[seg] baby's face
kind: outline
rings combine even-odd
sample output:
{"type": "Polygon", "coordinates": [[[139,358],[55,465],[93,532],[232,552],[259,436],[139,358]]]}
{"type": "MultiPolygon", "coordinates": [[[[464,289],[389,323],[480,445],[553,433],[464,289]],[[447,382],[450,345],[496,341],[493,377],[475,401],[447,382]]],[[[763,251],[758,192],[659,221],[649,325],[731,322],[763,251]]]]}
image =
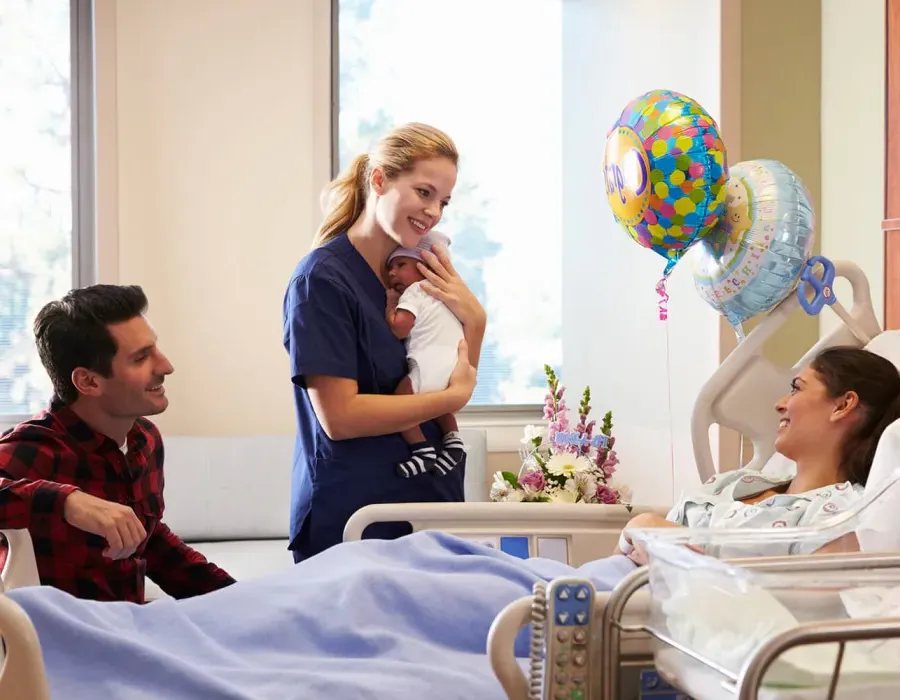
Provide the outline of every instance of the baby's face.
{"type": "Polygon", "coordinates": [[[401,293],[412,284],[425,278],[418,269],[416,259],[407,257],[398,256],[391,261],[388,267],[388,281],[392,289],[401,293]]]}

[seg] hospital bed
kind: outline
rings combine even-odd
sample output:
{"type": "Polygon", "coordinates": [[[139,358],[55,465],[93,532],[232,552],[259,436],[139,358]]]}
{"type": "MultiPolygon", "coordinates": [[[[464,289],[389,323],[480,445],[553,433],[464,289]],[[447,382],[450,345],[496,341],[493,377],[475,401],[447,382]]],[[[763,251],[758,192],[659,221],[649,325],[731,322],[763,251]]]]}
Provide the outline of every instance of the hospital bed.
{"type": "MultiPolygon", "coordinates": [[[[770,313],[725,360],[702,389],[694,408],[691,428],[696,464],[702,482],[716,472],[708,432],[713,423],[738,431],[753,443],[753,457],[747,467],[778,473],[790,469],[790,463],[773,450],[777,422],[772,419],[773,407],[798,369],[828,346],[867,346],[900,366],[900,333],[883,333],[873,309],[869,284],[860,267],[848,262],[835,262],[835,276],[849,281],[853,300],[848,312],[856,331],[872,342],[864,343],[845,323],[823,337],[792,367],[779,366],[762,355],[763,346],[799,308],[799,300],[793,295],[770,313]]],[[[884,623],[845,621],[809,626],[777,639],[762,649],[739,682],[734,672],[712,681],[701,673],[681,674],[678,662],[691,655],[675,649],[659,651],[660,639],[655,639],[650,624],[651,598],[645,589],[650,577],[650,567],[641,567],[610,593],[596,594],[594,617],[600,643],[590,700],[616,700],[629,697],[622,685],[623,670],[656,666],[664,678],[697,697],[755,697],[760,681],[760,668],[790,645],[817,639],[850,639],[868,635],[900,636],[900,619],[884,623]]],[[[366,526],[377,521],[409,520],[415,529],[437,529],[487,542],[493,546],[509,539],[508,552],[515,555],[542,556],[542,538],[558,538],[564,543],[549,549],[568,557],[567,562],[576,566],[612,552],[624,514],[593,508],[520,503],[472,504],[369,506],[356,513],[345,531],[345,540],[358,539],[366,526]]],[[[512,656],[512,641],[516,633],[531,622],[535,598],[526,597],[512,603],[495,621],[488,649],[494,670],[511,700],[540,697],[522,673],[521,663],[512,656]]],[[[884,569],[900,583],[900,534],[887,553],[744,559],[733,563],[748,570],[795,572],[884,569]]],[[[900,685],[888,689],[888,698],[900,693],[900,685]]],[[[727,536],[731,533],[709,533],[709,537],[727,536]]],[[[770,537],[770,530],[759,536],[770,537]]]]}
{"type": "MultiPolygon", "coordinates": [[[[661,631],[666,625],[653,610],[658,601],[645,589],[653,577],[654,557],[651,551],[650,566],[637,569],[611,592],[596,594],[592,623],[596,637],[590,700],[611,700],[630,697],[621,683],[628,669],[655,667],[672,686],[696,698],[855,697],[847,688],[819,688],[810,694],[796,689],[780,693],[770,688],[760,689],[763,670],[794,645],[816,642],[880,638],[900,638],[900,620],[827,620],[827,615],[771,638],[744,660],[743,668],[727,669],[661,631]]],[[[776,422],[770,418],[773,406],[797,369],[826,347],[838,345],[863,346],[863,342],[843,325],[823,338],[792,367],[779,367],[761,355],[763,345],[799,306],[794,296],[775,309],[722,364],[698,396],[692,423],[692,435],[698,470],[703,481],[715,472],[707,435],[713,422],[739,431],[754,442],[754,457],[748,466],[770,472],[783,472],[792,466],[782,456],[772,454],[776,422]]],[[[881,584],[900,588],[900,524],[883,499],[900,507],[900,490],[887,474],[881,480],[874,469],[866,496],[880,505],[877,516],[869,505],[869,517],[879,517],[878,537],[869,539],[864,553],[741,559],[722,563],[729,568],[719,581],[735,576],[735,571],[777,573],[797,591],[805,591],[804,576],[818,575],[818,585],[837,588],[880,571],[881,584]]],[[[510,636],[532,620],[535,598],[524,598],[511,604],[495,621],[488,647],[492,664],[510,699],[530,698],[533,690],[510,653],[510,636]]],[[[872,308],[868,282],[859,268],[851,263],[836,263],[836,274],[850,281],[854,299],[849,313],[858,329],[873,340],[867,346],[900,366],[900,332],[882,333],[872,308]]],[[[685,544],[737,542],[769,542],[773,531],[661,531],[656,532],[657,552],[666,552],[665,544],[686,552],[682,565],[700,567],[710,558],[683,549],[685,544]]],[[[900,466],[900,427],[896,423],[886,434],[880,446],[883,472],[900,466]]],[[[900,676],[885,688],[866,688],[864,697],[897,697],[900,693],[900,676]]],[[[845,530],[857,527],[865,510],[843,525],[845,530]]],[[[655,565],[665,568],[665,554],[660,554],[655,565]]],[[[794,531],[787,536],[804,536],[794,531]]]]}
{"type": "MultiPolygon", "coordinates": [[[[399,520],[411,522],[415,530],[438,529],[479,541],[522,557],[547,556],[576,565],[610,553],[622,524],[635,514],[619,506],[599,506],[511,503],[503,504],[473,503],[465,504],[409,504],[398,506],[369,506],[356,513],[347,524],[345,541],[358,540],[368,523],[399,520]]],[[[709,440],[709,427],[714,423],[740,431],[754,443],[753,467],[782,470],[777,456],[771,460],[775,426],[771,418],[773,404],[782,394],[794,369],[778,367],[761,356],[761,348],[797,307],[794,296],[775,309],[720,366],[701,391],[693,415],[692,434],[699,475],[704,480],[715,471],[709,440]]],[[[652,567],[637,570],[610,594],[597,594],[593,615],[601,642],[594,663],[601,672],[595,674],[588,698],[621,698],[618,671],[622,665],[657,665],[665,678],[677,684],[692,685],[664,663],[666,659],[648,633],[652,605],[645,588],[652,567]]],[[[0,632],[5,640],[7,656],[0,680],[0,697],[12,700],[46,700],[49,696],[40,647],[33,625],[14,602],[0,594],[0,632]]],[[[529,622],[533,598],[525,597],[510,604],[495,620],[488,643],[488,653],[497,677],[510,698],[528,698],[529,687],[521,671],[521,661],[514,658],[509,640],[529,622]]],[[[852,318],[874,340],[873,349],[900,357],[900,340],[883,335],[872,308],[868,282],[857,265],[836,262],[837,276],[848,279],[853,289],[852,318]],[[887,338],[880,349],[874,347],[881,338],[887,338]]],[[[749,570],[807,568],[814,561],[824,569],[842,567],[900,569],[900,556],[843,555],[773,560],[745,560],[740,566],[749,570]]],[[[6,533],[11,545],[9,559],[1,581],[7,590],[37,583],[36,568],[27,532],[6,533]]],[[[797,364],[803,364],[825,346],[863,344],[844,326],[820,340],[797,364]]],[[[829,634],[851,636],[862,632],[847,625],[826,629],[829,634]]],[[[899,622],[881,628],[880,633],[900,634],[899,622]]]]}

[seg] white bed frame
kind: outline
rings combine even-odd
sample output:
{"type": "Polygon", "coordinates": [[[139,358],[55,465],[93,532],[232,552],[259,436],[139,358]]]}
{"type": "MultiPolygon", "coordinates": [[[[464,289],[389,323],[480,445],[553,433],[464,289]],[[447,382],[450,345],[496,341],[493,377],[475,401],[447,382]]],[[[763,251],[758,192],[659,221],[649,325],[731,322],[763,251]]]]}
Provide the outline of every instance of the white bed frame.
{"type": "MultiPolygon", "coordinates": [[[[825,336],[793,367],[779,367],[761,355],[762,346],[800,305],[794,294],[772,312],[721,365],[699,393],[692,420],[692,437],[698,471],[703,481],[716,472],[709,440],[709,427],[714,423],[740,431],[754,442],[754,457],[749,466],[761,469],[771,455],[775,428],[771,410],[795,371],[823,348],[836,345],[863,345],[845,325],[825,336]]],[[[570,562],[577,564],[609,554],[623,526],[635,513],[659,508],[642,508],[629,513],[624,507],[520,503],[465,503],[461,504],[410,504],[369,506],[358,511],[346,525],[344,541],[359,539],[366,526],[375,522],[408,521],[416,530],[437,529],[473,538],[520,534],[566,538],[570,562]]],[[[592,690],[591,700],[616,700],[619,664],[640,661],[653,665],[648,635],[640,630],[647,617],[647,598],[643,591],[631,595],[646,583],[646,569],[640,569],[610,594],[599,594],[594,619],[605,622],[603,685],[592,690]]],[[[4,700],[50,700],[40,647],[34,627],[20,607],[7,597],[0,594],[0,633],[7,646],[7,657],[0,671],[0,697],[4,700]]],[[[529,597],[514,602],[495,620],[487,649],[497,677],[512,700],[527,700],[527,686],[509,642],[528,621],[529,597]]],[[[0,579],[5,590],[38,583],[36,563],[27,531],[5,531],[10,544],[9,561],[0,579]]],[[[836,277],[848,279],[853,289],[851,316],[872,338],[882,332],[872,306],[868,281],[859,266],[848,262],[835,262],[836,277]]],[[[761,566],[795,566],[793,557],[741,562],[761,566]]],[[[853,565],[864,554],[841,559],[843,567],[853,565]]],[[[900,566],[900,555],[890,560],[892,566],[900,566]]]]}
{"type": "Polygon", "coordinates": [[[607,556],[613,551],[623,528],[634,515],[646,512],[667,512],[668,508],[605,506],[578,504],[510,502],[506,503],[475,502],[471,503],[405,504],[382,504],[368,506],[359,510],[349,519],[344,531],[344,542],[361,539],[364,529],[374,523],[398,521],[412,523],[414,531],[437,530],[469,539],[482,541],[507,536],[522,536],[525,532],[530,540],[532,555],[537,555],[539,540],[548,538],[565,541],[569,562],[587,562],[607,556]]]}

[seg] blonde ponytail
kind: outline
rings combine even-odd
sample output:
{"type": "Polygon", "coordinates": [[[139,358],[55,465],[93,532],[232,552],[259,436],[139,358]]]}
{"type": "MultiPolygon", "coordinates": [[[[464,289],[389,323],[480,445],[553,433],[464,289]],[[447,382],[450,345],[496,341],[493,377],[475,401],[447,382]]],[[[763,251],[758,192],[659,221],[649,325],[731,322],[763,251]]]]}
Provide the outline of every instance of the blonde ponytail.
{"type": "Polygon", "coordinates": [[[314,238],[313,248],[319,247],[349,228],[364,211],[367,192],[367,181],[369,173],[369,154],[362,154],[355,157],[346,170],[328,185],[323,193],[323,207],[325,211],[325,217],[314,238]]]}
{"type": "Polygon", "coordinates": [[[325,217],[314,238],[313,248],[319,247],[349,229],[365,210],[370,176],[374,168],[380,168],[386,180],[392,180],[414,168],[417,161],[434,158],[446,158],[456,167],[458,163],[458,153],[454,143],[447,134],[426,124],[412,122],[394,128],[379,139],[370,154],[362,154],[353,159],[347,169],[328,185],[323,194],[325,217]]]}

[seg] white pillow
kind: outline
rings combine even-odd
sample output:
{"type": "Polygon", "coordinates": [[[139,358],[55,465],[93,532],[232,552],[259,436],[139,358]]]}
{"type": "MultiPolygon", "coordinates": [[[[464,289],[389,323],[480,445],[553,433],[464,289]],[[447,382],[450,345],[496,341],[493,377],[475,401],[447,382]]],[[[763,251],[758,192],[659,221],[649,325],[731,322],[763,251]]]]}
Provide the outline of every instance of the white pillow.
{"type": "MultiPolygon", "coordinates": [[[[860,525],[856,528],[857,535],[862,551],[900,551],[900,485],[895,484],[860,513],[860,525]]],[[[866,486],[865,495],[869,494],[886,480],[894,477],[900,464],[900,421],[895,421],[885,430],[880,439],[866,486]]]]}
{"type": "MultiPolygon", "coordinates": [[[[900,486],[894,485],[860,514],[860,525],[856,530],[862,551],[877,551],[900,550],[900,486]]],[[[865,494],[869,494],[882,483],[895,475],[896,470],[900,465],[900,421],[895,421],[885,430],[880,439],[867,482],[865,494]]],[[[874,338],[867,344],[866,349],[891,361],[900,369],[900,330],[889,330],[883,332],[874,338]]]]}
{"type": "MultiPolygon", "coordinates": [[[[864,551],[900,550],[900,486],[895,485],[861,513],[861,524],[857,531],[857,536],[864,551]]],[[[900,466],[900,421],[895,421],[882,434],[867,482],[866,495],[887,479],[893,477],[896,469],[900,466]]],[[[900,330],[888,330],[872,339],[865,348],[888,359],[900,369],[900,330]]]]}
{"type": "Polygon", "coordinates": [[[900,369],[900,330],[889,330],[883,332],[874,338],[867,344],[866,349],[883,357],[891,361],[900,369]]]}

